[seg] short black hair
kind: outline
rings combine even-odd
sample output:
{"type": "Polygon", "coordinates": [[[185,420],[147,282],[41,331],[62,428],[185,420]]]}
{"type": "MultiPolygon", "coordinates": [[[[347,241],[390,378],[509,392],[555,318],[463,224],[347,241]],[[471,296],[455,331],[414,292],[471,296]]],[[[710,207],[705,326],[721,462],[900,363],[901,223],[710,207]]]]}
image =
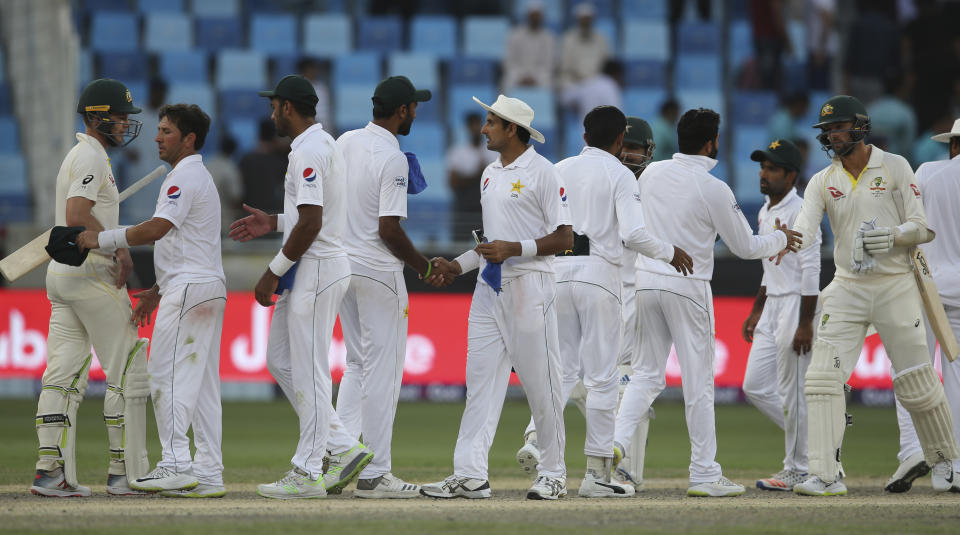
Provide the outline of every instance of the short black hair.
{"type": "Polygon", "coordinates": [[[177,127],[183,137],[185,137],[191,133],[195,134],[196,138],[194,146],[194,150],[199,150],[203,147],[211,122],[210,118],[200,107],[195,104],[180,104],[165,105],[159,110],[158,119],[166,118],[177,127]]]}
{"type": "Polygon", "coordinates": [[[388,119],[394,115],[401,106],[408,106],[412,103],[401,104],[391,108],[390,106],[377,97],[372,97],[373,105],[373,119],[388,119]]]}
{"type": "Polygon", "coordinates": [[[614,106],[605,105],[599,106],[588,112],[583,121],[586,142],[588,146],[604,149],[611,146],[621,134],[625,132],[627,123],[624,113],[614,106]]]}
{"type": "Polygon", "coordinates": [[[279,100],[281,108],[285,102],[289,102],[297,114],[303,117],[315,117],[316,113],[316,109],[315,105],[301,101],[296,101],[280,97],[272,97],[279,100]]]}
{"type": "Polygon", "coordinates": [[[697,154],[707,142],[714,140],[718,137],[720,117],[715,111],[705,108],[690,109],[682,115],[678,123],[677,130],[679,152],[685,154],[697,154]]]}

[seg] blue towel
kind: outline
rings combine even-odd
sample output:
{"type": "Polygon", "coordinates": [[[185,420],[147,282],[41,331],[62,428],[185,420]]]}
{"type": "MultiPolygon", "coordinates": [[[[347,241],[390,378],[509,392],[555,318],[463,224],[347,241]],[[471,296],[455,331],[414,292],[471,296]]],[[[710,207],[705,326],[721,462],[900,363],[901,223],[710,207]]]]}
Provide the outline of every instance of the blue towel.
{"type": "Polygon", "coordinates": [[[299,260],[290,267],[285,274],[280,277],[276,288],[274,294],[278,295],[282,294],[284,290],[287,290],[292,288],[294,281],[295,275],[299,265],[299,260]]]}
{"type": "Polygon", "coordinates": [[[493,288],[499,296],[501,289],[502,263],[492,263],[488,262],[482,271],[481,276],[484,281],[493,288]]]}
{"type": "Polygon", "coordinates": [[[419,162],[415,154],[411,152],[405,152],[408,163],[409,170],[408,175],[408,194],[418,194],[428,187],[422,172],[419,162]]]}

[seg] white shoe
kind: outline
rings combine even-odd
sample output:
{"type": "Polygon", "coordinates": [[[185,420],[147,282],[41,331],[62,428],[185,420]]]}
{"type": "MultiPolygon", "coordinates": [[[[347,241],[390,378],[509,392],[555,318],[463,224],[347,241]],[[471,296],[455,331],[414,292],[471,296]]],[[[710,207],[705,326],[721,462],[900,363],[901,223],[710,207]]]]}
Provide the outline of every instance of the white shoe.
{"type": "Polygon", "coordinates": [[[484,480],[465,477],[460,477],[452,475],[440,482],[422,485],[420,489],[420,494],[425,496],[437,498],[451,498],[462,497],[470,499],[482,499],[491,497],[491,489],[488,481],[484,480]]]}
{"type": "Polygon", "coordinates": [[[62,467],[51,471],[37,470],[33,484],[30,489],[31,493],[38,496],[49,497],[87,497],[91,496],[91,492],[90,488],[82,485],[72,486],[66,483],[62,467]]]}
{"type": "MultiPolygon", "coordinates": [[[[953,490],[956,486],[955,475],[953,469],[953,461],[947,460],[942,459],[934,465],[931,471],[931,483],[934,490],[938,492],[945,492],[953,490]]],[[[953,492],[960,492],[960,487],[959,489],[953,492]]]]}
{"type": "Polygon", "coordinates": [[[325,497],[327,492],[324,486],[324,480],[323,475],[315,480],[309,478],[307,474],[295,468],[288,472],[284,477],[274,483],[258,485],[257,492],[261,497],[279,499],[316,499],[325,497]]]}
{"type": "Polygon", "coordinates": [[[561,479],[543,475],[539,475],[527,493],[527,499],[540,500],[554,500],[567,495],[567,491],[565,481],[561,479]]]}
{"type": "Polygon", "coordinates": [[[388,472],[387,474],[371,479],[358,479],[356,489],[353,495],[359,498],[391,498],[395,499],[412,498],[420,496],[420,486],[406,482],[388,472]]]}
{"type": "Polygon", "coordinates": [[[783,491],[791,491],[794,486],[802,482],[808,477],[808,473],[792,470],[783,470],[768,478],[757,480],[756,487],[764,490],[783,491]]]}
{"type": "Polygon", "coordinates": [[[901,463],[896,471],[888,480],[883,490],[895,493],[901,493],[909,491],[914,480],[925,475],[930,471],[930,467],[925,461],[923,453],[915,453],[901,463]]]}
{"type": "Polygon", "coordinates": [[[225,487],[218,485],[210,485],[202,483],[191,489],[184,489],[165,491],[159,493],[161,496],[175,498],[220,498],[226,495],[225,487]]]}
{"type": "Polygon", "coordinates": [[[106,488],[107,493],[112,496],[141,496],[150,494],[149,492],[141,491],[130,488],[126,475],[122,475],[108,474],[108,478],[106,488]]]}
{"type": "Polygon", "coordinates": [[[516,461],[527,474],[532,477],[536,475],[537,467],[540,457],[540,453],[537,446],[537,442],[526,442],[523,447],[519,449],[516,455],[516,461]]]}
{"type": "Polygon", "coordinates": [[[164,467],[157,466],[154,470],[142,477],[130,482],[130,487],[135,490],[153,492],[167,490],[190,489],[200,484],[195,476],[185,473],[178,473],[164,467]]]}
{"type": "Polygon", "coordinates": [[[632,484],[623,484],[612,480],[608,482],[599,477],[592,471],[588,470],[579,488],[578,495],[585,498],[625,498],[634,496],[636,491],[632,484]]]}
{"type": "Polygon", "coordinates": [[[611,481],[619,484],[632,486],[635,490],[635,492],[641,492],[645,489],[643,480],[635,477],[625,469],[622,467],[617,467],[611,475],[611,481]]]}
{"type": "Polygon", "coordinates": [[[840,478],[829,484],[825,482],[818,476],[811,475],[807,479],[793,487],[793,492],[800,495],[811,496],[839,496],[847,494],[847,489],[840,478]]]}
{"type": "Polygon", "coordinates": [[[745,493],[745,487],[735,483],[725,477],[721,477],[716,481],[712,482],[700,483],[692,485],[688,488],[687,495],[693,497],[721,497],[738,496],[745,493]]]}
{"type": "Polygon", "coordinates": [[[327,469],[323,476],[326,492],[330,494],[340,494],[343,490],[374,458],[374,453],[364,445],[358,442],[354,447],[347,451],[339,454],[329,454],[327,469]]]}

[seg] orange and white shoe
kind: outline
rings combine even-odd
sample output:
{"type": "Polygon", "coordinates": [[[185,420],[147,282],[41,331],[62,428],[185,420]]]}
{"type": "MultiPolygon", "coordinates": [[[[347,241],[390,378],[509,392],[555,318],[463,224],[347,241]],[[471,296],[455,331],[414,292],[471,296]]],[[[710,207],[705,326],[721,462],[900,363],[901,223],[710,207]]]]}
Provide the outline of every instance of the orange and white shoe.
{"type": "Polygon", "coordinates": [[[794,486],[802,482],[808,477],[808,473],[791,470],[782,470],[769,478],[757,480],[756,485],[758,489],[777,491],[792,491],[794,486]]]}

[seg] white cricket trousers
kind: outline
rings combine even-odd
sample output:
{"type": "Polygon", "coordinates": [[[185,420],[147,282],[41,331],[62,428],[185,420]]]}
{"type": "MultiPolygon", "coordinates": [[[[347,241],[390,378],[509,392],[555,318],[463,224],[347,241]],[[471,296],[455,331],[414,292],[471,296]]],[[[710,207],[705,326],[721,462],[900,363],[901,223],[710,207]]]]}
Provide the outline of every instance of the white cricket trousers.
{"type": "MultiPolygon", "coordinates": [[[[941,354],[941,370],[944,389],[953,418],[953,427],[955,439],[960,443],[960,358],[952,362],[941,354]]],[[[923,453],[910,415],[897,398],[896,404],[900,436],[900,449],[898,455],[898,459],[901,463],[915,453],[923,453]]],[[[960,336],[960,307],[944,304],[945,311],[952,330],[956,336],[960,336]]],[[[931,360],[935,365],[937,341],[925,315],[924,320],[926,327],[926,339],[931,360]]],[[[954,459],[954,472],[960,472],[960,459],[954,459]]]]}
{"type": "Polygon", "coordinates": [[[636,290],[634,285],[622,284],[621,289],[621,294],[622,304],[621,309],[622,327],[621,352],[617,362],[618,365],[627,366],[631,366],[635,359],[635,355],[639,342],[639,326],[638,313],[636,303],[636,290]]]}
{"type": "Polygon", "coordinates": [[[805,374],[810,362],[811,354],[799,355],[793,349],[793,339],[798,325],[801,297],[798,293],[779,296],[768,296],[756,327],[743,381],[743,391],[754,405],[784,431],[785,445],[784,469],[804,472],[808,471],[807,442],[806,403],[803,389],[805,374]]]}
{"type": "Polygon", "coordinates": [[[615,440],[628,450],[637,425],[643,420],[648,418],[650,406],[666,386],[665,375],[671,344],[675,347],[681,372],[687,428],[691,444],[690,483],[695,484],[717,481],[722,475],[721,467],[716,461],[716,440],[714,410],[714,379],[715,333],[712,292],[708,281],[648,273],[644,273],[637,294],[640,345],[635,358],[635,373],[628,384],[617,416],[615,440]]]}
{"type": "Polygon", "coordinates": [[[350,273],[349,262],[345,256],[325,259],[301,258],[292,288],[282,293],[275,305],[268,339],[267,356],[268,369],[280,386],[299,417],[299,441],[291,463],[315,480],[322,475],[323,458],[328,447],[333,453],[340,453],[353,447],[357,443],[346,431],[332,405],[332,381],[330,376],[328,356],[336,317],[349,282],[350,273]]]}
{"type": "Polygon", "coordinates": [[[158,307],[147,368],[162,454],[157,465],[178,472],[192,472],[202,484],[223,485],[221,394],[219,368],[221,333],[227,292],[222,281],[183,284],[165,290],[158,307]],[[187,431],[192,426],[196,453],[192,459],[187,431]]]}
{"type": "MultiPolygon", "coordinates": [[[[51,307],[47,344],[47,365],[42,378],[42,385],[69,388],[76,377],[80,396],[84,394],[87,384],[92,344],[106,377],[107,385],[120,385],[127,357],[138,341],[137,331],[131,322],[132,306],[125,286],[117,290],[112,273],[115,266],[113,259],[92,252],[85,263],[77,267],[51,261],[48,266],[45,282],[51,307]]],[[[104,415],[123,413],[123,400],[108,390],[104,400],[104,415]]],[[[57,396],[46,390],[41,390],[38,414],[49,412],[48,406],[60,407],[57,396]]],[[[109,474],[126,474],[122,458],[110,454],[109,474]]],[[[123,452],[123,440],[119,433],[108,432],[109,449],[123,452]]],[[[41,457],[36,465],[36,469],[53,470],[60,466],[55,459],[41,457]]]]}
{"type": "Polygon", "coordinates": [[[619,375],[617,364],[621,352],[622,328],[619,268],[604,261],[590,261],[589,263],[555,262],[558,275],[556,306],[560,353],[563,366],[562,385],[564,403],[568,400],[578,381],[582,380],[586,391],[586,433],[584,452],[587,456],[613,457],[614,428],[619,395],[618,389],[619,375]],[[602,284],[585,280],[607,282],[602,284]]]}
{"type": "Polygon", "coordinates": [[[391,472],[391,442],[405,359],[407,332],[408,297],[402,271],[379,271],[352,261],[350,282],[340,308],[340,320],[347,352],[345,369],[338,393],[336,410],[349,435],[357,439],[362,435],[365,443],[375,454],[373,461],[358,475],[359,479],[372,479],[391,472]]]}
{"type": "Polygon", "coordinates": [[[505,281],[499,297],[490,286],[478,280],[472,301],[469,316],[466,373],[467,398],[454,455],[454,475],[488,480],[488,454],[494,438],[509,380],[512,366],[520,379],[534,419],[541,458],[538,467],[539,474],[557,478],[566,478],[563,454],[565,445],[561,380],[561,367],[557,329],[555,277],[552,273],[532,272],[505,281]]]}

